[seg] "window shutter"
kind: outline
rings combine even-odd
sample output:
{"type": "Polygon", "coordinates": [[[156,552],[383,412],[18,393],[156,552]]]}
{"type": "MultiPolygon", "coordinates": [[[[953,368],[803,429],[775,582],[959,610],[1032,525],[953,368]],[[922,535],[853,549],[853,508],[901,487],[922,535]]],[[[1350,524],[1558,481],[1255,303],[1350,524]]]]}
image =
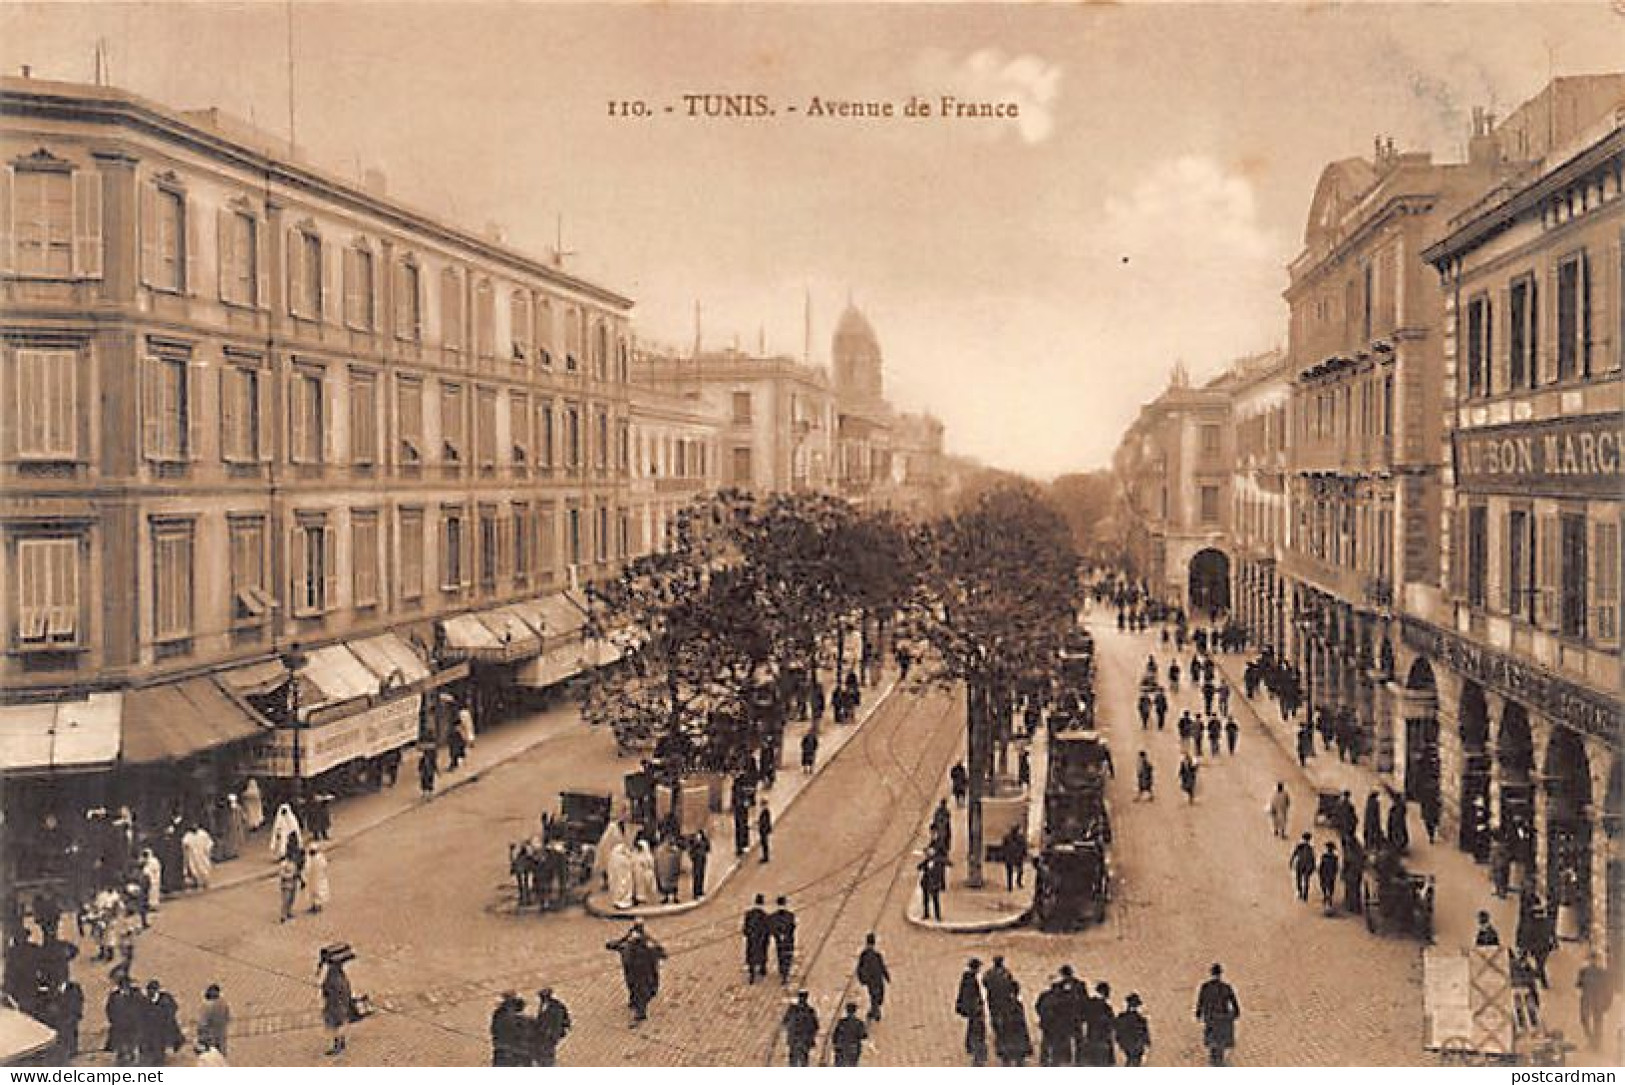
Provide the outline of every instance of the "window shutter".
{"type": "Polygon", "coordinates": [[[13,167],[7,165],[0,172],[0,272],[9,273],[15,271],[15,205],[14,201],[15,181],[15,172],[13,167]]]}
{"type": "Polygon", "coordinates": [[[151,183],[141,185],[140,192],[141,281],[150,286],[160,279],[161,228],[158,212],[157,190],[151,183]]]}
{"type": "Polygon", "coordinates": [[[233,447],[233,442],[237,428],[237,398],[235,385],[244,379],[238,371],[229,366],[222,366],[219,371],[218,383],[220,429],[220,458],[223,462],[231,459],[233,455],[252,450],[240,450],[233,447]]]}
{"type": "Polygon", "coordinates": [[[80,278],[100,279],[103,274],[102,179],[98,170],[77,170],[72,176],[74,207],[74,260],[75,272],[80,278]]]}
{"type": "Polygon", "coordinates": [[[305,424],[304,413],[302,409],[304,396],[303,378],[296,370],[289,373],[286,385],[289,443],[289,461],[295,463],[303,462],[305,443],[305,424]]]}
{"type": "MultiPolygon", "coordinates": [[[[345,381],[341,377],[330,379],[325,374],[320,383],[320,398],[323,406],[321,421],[323,431],[322,446],[322,463],[337,463],[343,461],[344,453],[339,441],[338,420],[340,416],[339,392],[345,381]]],[[[353,417],[345,417],[346,427],[353,425],[353,417]]]]}
{"type": "Polygon", "coordinates": [[[388,309],[386,307],[389,269],[387,265],[387,258],[389,250],[381,245],[379,249],[372,257],[372,263],[370,281],[371,295],[371,309],[368,329],[382,333],[389,327],[388,309]]]}
{"type": "Polygon", "coordinates": [[[324,240],[318,238],[318,260],[321,313],[320,318],[325,322],[343,324],[343,314],[338,312],[335,305],[335,281],[338,276],[338,257],[332,252],[334,246],[327,245],[324,240]]]}
{"type": "Polygon", "coordinates": [[[233,229],[233,213],[229,208],[217,209],[217,285],[219,298],[223,301],[246,301],[233,296],[235,272],[241,255],[235,251],[235,233],[233,229]]]}
{"type": "Polygon", "coordinates": [[[257,423],[256,427],[258,444],[257,455],[260,462],[269,462],[273,456],[273,433],[275,429],[273,423],[272,389],[274,370],[270,368],[259,368],[254,375],[255,401],[253,407],[257,423]]]}
{"type": "Polygon", "coordinates": [[[1579,373],[1589,377],[1593,371],[1593,330],[1596,318],[1594,311],[1599,303],[1592,289],[1592,280],[1590,254],[1588,250],[1581,254],[1579,273],[1579,296],[1578,300],[1581,342],[1579,373]]]}
{"type": "Polygon", "coordinates": [[[206,413],[203,407],[202,398],[204,393],[206,366],[200,361],[188,361],[185,371],[186,389],[185,416],[184,421],[187,459],[197,461],[202,459],[206,413]]]}
{"type": "Polygon", "coordinates": [[[289,597],[291,601],[292,611],[295,616],[304,616],[308,611],[308,599],[304,589],[308,573],[306,549],[304,543],[304,529],[296,525],[289,530],[288,539],[289,597]]]}
{"type": "Polygon", "coordinates": [[[184,285],[186,292],[193,296],[203,296],[203,271],[200,252],[201,208],[196,200],[183,199],[182,208],[185,250],[184,285]]]}
{"type": "Polygon", "coordinates": [[[1537,619],[1540,626],[1549,628],[1555,625],[1560,611],[1560,581],[1559,524],[1556,516],[1543,516],[1538,519],[1537,532],[1537,546],[1539,567],[1537,619]]]}
{"type": "Polygon", "coordinates": [[[360,257],[358,251],[353,248],[344,248],[342,256],[344,279],[344,323],[349,324],[352,320],[359,325],[362,308],[360,294],[360,257]]]}
{"type": "Polygon", "coordinates": [[[338,608],[337,537],[338,533],[335,525],[329,524],[322,529],[323,569],[324,574],[322,608],[325,612],[338,608]]]}
{"type": "Polygon", "coordinates": [[[141,367],[141,386],[143,449],[144,456],[150,460],[158,459],[162,452],[162,430],[163,416],[162,389],[162,362],[155,357],[146,356],[141,367]]]}
{"type": "Polygon", "coordinates": [[[287,267],[287,287],[288,291],[287,310],[292,316],[310,316],[301,309],[306,289],[306,268],[303,258],[302,232],[296,228],[290,228],[286,231],[285,250],[285,259],[287,267]]]}
{"type": "Polygon", "coordinates": [[[270,278],[269,271],[271,258],[270,247],[270,231],[268,222],[262,218],[254,219],[256,290],[256,304],[261,309],[268,309],[271,304],[270,278]]]}

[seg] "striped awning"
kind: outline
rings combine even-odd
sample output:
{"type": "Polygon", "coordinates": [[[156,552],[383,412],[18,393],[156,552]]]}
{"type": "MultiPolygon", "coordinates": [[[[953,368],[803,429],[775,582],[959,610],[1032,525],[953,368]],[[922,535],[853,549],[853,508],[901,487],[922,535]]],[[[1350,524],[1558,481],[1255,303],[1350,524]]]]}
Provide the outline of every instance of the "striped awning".
{"type": "Polygon", "coordinates": [[[124,698],[122,732],[122,760],[129,765],[176,761],[236,742],[261,737],[268,726],[208,678],[200,677],[131,691],[124,698]]]}

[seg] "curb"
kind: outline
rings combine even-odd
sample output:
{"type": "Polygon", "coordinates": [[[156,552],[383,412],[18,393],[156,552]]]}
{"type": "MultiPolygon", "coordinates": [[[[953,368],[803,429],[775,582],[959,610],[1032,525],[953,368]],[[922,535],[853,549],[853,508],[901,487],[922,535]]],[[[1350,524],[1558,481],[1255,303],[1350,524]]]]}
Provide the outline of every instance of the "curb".
{"type": "MultiPolygon", "coordinates": [[[[351,830],[341,838],[323,842],[323,850],[330,853],[346,846],[359,838],[431,803],[438,797],[449,794],[480,780],[493,771],[519,758],[537,747],[562,736],[566,731],[542,736],[483,766],[459,777],[455,781],[437,789],[429,799],[420,799],[351,830]]],[[[277,865],[273,862],[260,871],[212,881],[206,890],[192,890],[172,898],[177,900],[194,899],[218,891],[276,879],[278,875],[277,865]]],[[[590,727],[584,720],[579,722],[582,727],[590,727]]],[[[248,853],[246,849],[240,858],[247,858],[248,853]]]]}
{"type": "Polygon", "coordinates": [[[910,925],[923,929],[954,935],[987,933],[1024,926],[1030,921],[1032,910],[1031,906],[1017,913],[1007,914],[985,920],[973,921],[943,922],[928,920],[915,916],[910,909],[905,908],[905,919],[910,925]]]}
{"type": "MultiPolygon", "coordinates": [[[[746,856],[737,858],[733,865],[722,872],[715,883],[708,888],[706,896],[679,903],[647,906],[639,905],[620,910],[611,905],[597,904],[592,899],[605,891],[595,890],[583,898],[583,907],[587,914],[603,919],[635,919],[658,918],[684,914],[695,910],[710,902],[745,864],[741,860],[749,855],[747,851],[746,856]]],[[[788,799],[783,808],[774,815],[775,824],[791,810],[823,772],[846,752],[860,730],[864,728],[902,684],[902,678],[897,678],[892,681],[871,704],[869,710],[853,726],[851,736],[824,764],[799,791],[788,799]]]]}

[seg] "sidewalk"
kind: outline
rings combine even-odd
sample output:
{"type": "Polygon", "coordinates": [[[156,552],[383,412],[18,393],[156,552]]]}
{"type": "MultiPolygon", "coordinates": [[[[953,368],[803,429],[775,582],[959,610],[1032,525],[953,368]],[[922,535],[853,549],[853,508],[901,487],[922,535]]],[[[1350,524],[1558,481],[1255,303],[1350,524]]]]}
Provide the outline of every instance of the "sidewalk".
{"type": "MultiPolygon", "coordinates": [[[[810,721],[791,721],[785,728],[778,771],[774,785],[766,796],[775,826],[796,801],[900,687],[900,679],[889,667],[878,684],[865,690],[856,719],[850,724],[835,725],[827,715],[819,730],[819,744],[812,774],[800,770],[800,740],[811,726],[810,721]]],[[[741,856],[733,853],[734,834],[731,810],[713,812],[706,831],[712,843],[704,897],[665,904],[638,904],[628,908],[617,908],[609,898],[608,890],[600,881],[585,898],[584,907],[589,914],[609,919],[665,917],[695,910],[714,898],[745,862],[756,863],[757,853],[754,817],[752,821],[752,848],[741,856]]],[[[686,861],[678,884],[684,889],[688,887],[689,873],[686,861]]]]}
{"type": "MultiPolygon", "coordinates": [[[[1408,869],[1435,876],[1435,943],[1444,949],[1463,948],[1473,945],[1478,910],[1488,911],[1505,947],[1514,945],[1518,914],[1518,894],[1497,901],[1491,889],[1488,873],[1442,835],[1431,845],[1414,804],[1410,812],[1411,840],[1405,860],[1408,869]]],[[[1617,997],[1601,1028],[1599,1050],[1587,1050],[1579,1019],[1576,974],[1585,961],[1583,944],[1561,941],[1547,964],[1551,988],[1540,992],[1542,1022],[1577,1047],[1569,1055],[1569,1066],[1610,1066],[1607,1050],[1616,1043],[1625,1011],[1617,997]]],[[[1276,702],[1262,688],[1252,700],[1247,699],[1234,658],[1215,654],[1218,667],[1232,686],[1231,708],[1239,723],[1254,722],[1296,763],[1296,724],[1281,720],[1276,702]]],[[[1363,811],[1365,798],[1373,787],[1386,793],[1390,783],[1367,764],[1349,764],[1323,749],[1317,732],[1315,753],[1302,770],[1312,789],[1348,790],[1357,810],[1363,811]]],[[[1293,796],[1293,819],[1298,826],[1311,824],[1317,799],[1300,791],[1293,796]]]]}
{"type": "MultiPolygon", "coordinates": [[[[1033,908],[1037,879],[1029,858],[1042,847],[1044,786],[1047,778],[1047,728],[1042,726],[1027,744],[1031,765],[1031,782],[1027,790],[1026,830],[1029,852],[1024,884],[1008,891],[1005,870],[1001,862],[983,862],[983,886],[979,889],[970,888],[963,877],[951,878],[941,898],[942,919],[926,918],[921,912],[923,902],[916,877],[914,888],[903,900],[904,919],[916,927],[956,934],[979,934],[1019,926],[1027,921],[1033,908]]],[[[951,855],[958,855],[954,869],[963,870],[968,834],[968,808],[952,803],[951,786],[946,777],[939,797],[948,799],[951,816],[951,855]]],[[[919,829],[920,846],[917,853],[923,859],[927,849],[933,803],[919,829]]],[[[1012,743],[1012,758],[1020,744],[1012,743]]],[[[984,839],[987,846],[998,842],[984,839]]]]}
{"type": "MultiPolygon", "coordinates": [[[[335,804],[330,839],[322,845],[329,852],[341,849],[352,840],[433,799],[475,782],[491,770],[564,733],[584,725],[576,702],[571,698],[534,713],[491,725],[488,731],[478,733],[459,770],[441,770],[433,797],[426,801],[418,790],[414,757],[403,757],[402,771],[396,785],[374,792],[344,798],[335,804]]],[[[278,869],[267,848],[269,827],[274,811],[268,808],[266,824],[249,836],[240,858],[215,865],[215,875],[208,888],[175,895],[178,900],[275,877],[278,869]]]]}

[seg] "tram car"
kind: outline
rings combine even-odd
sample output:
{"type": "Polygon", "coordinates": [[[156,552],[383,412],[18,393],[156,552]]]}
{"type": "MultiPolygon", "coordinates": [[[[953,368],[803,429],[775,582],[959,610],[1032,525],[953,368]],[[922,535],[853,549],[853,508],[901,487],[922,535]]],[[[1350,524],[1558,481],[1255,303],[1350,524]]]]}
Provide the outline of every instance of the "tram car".
{"type": "Polygon", "coordinates": [[[1045,931],[1072,931],[1103,921],[1110,896],[1111,878],[1109,855],[1112,837],[1105,783],[1114,773],[1109,746],[1094,730],[1070,730],[1053,733],[1049,743],[1049,772],[1045,793],[1045,825],[1034,916],[1045,931]]]}

